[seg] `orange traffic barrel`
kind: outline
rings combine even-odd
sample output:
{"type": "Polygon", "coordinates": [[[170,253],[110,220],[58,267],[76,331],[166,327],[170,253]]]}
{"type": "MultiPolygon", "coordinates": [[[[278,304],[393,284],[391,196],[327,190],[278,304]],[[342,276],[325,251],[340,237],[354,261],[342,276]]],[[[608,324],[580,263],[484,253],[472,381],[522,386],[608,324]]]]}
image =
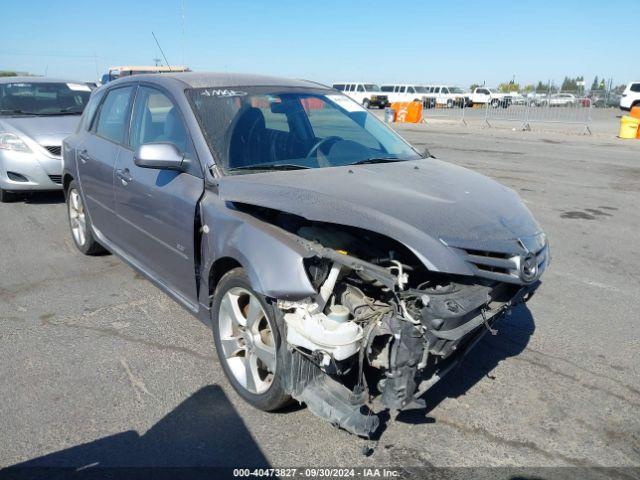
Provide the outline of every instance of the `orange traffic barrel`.
{"type": "Polygon", "coordinates": [[[638,132],[640,125],[640,118],[636,118],[626,115],[621,118],[619,134],[619,138],[626,139],[632,139],[637,138],[638,132]]]}
{"type": "Polygon", "coordinates": [[[630,112],[630,116],[634,118],[640,119],[640,106],[635,106],[633,107],[632,107],[630,112]]]}

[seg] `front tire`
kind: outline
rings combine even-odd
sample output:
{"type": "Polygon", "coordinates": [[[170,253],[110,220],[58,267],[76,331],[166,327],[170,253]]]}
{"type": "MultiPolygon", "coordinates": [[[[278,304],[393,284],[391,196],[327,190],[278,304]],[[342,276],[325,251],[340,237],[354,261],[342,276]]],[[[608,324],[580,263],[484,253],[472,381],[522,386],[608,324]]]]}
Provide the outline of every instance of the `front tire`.
{"type": "Polygon", "coordinates": [[[282,343],[277,317],[278,313],[275,307],[267,303],[264,297],[253,290],[244,269],[236,267],[222,277],[214,293],[211,312],[213,333],[217,354],[226,376],[233,387],[240,396],[251,405],[261,410],[272,411],[280,409],[291,401],[290,396],[283,389],[281,380],[282,370],[278,364],[278,353],[282,343]]]}
{"type": "Polygon", "coordinates": [[[86,213],[81,195],[80,194],[76,182],[72,181],[69,185],[66,193],[67,211],[72,237],[75,245],[79,251],[86,255],[97,255],[105,252],[104,248],[97,242],[93,235],[89,217],[86,213]]]}
{"type": "Polygon", "coordinates": [[[369,109],[370,107],[370,100],[368,99],[364,99],[362,104],[365,109],[369,109]]]}

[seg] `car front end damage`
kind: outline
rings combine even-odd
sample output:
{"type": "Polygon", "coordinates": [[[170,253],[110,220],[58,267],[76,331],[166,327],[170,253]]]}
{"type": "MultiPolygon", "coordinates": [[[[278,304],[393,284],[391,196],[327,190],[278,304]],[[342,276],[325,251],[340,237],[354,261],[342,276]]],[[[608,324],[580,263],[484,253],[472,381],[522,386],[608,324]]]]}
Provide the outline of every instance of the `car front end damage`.
{"type": "Polygon", "coordinates": [[[263,208],[236,204],[240,210],[287,231],[306,253],[302,262],[316,294],[300,299],[275,299],[281,318],[283,344],[278,353],[278,363],[285,389],[295,399],[306,404],[313,413],[354,434],[369,437],[379,428],[383,411],[395,413],[401,410],[424,407],[425,403],[420,397],[462,359],[467,351],[487,332],[495,333],[494,324],[514,306],[530,299],[539,283],[539,278],[549,262],[549,251],[544,233],[530,239],[495,243],[499,251],[480,251],[463,242],[441,240],[442,247],[450,249],[467,262],[475,275],[462,275],[430,271],[407,246],[373,231],[321,222],[311,222],[296,216],[263,208]]]}

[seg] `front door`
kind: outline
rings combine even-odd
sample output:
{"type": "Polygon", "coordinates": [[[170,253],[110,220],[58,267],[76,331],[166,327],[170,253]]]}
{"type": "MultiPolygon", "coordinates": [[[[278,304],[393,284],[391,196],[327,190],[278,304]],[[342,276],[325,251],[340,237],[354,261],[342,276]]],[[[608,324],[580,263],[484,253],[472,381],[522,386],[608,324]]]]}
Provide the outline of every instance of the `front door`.
{"type": "Polygon", "coordinates": [[[197,308],[197,290],[195,264],[194,221],[196,214],[197,203],[203,192],[205,182],[180,110],[165,92],[143,85],[138,89],[133,110],[129,140],[129,149],[123,149],[116,163],[114,187],[117,214],[119,219],[120,236],[124,249],[138,262],[140,267],[189,307],[197,308]],[[189,159],[189,171],[182,172],[138,167],[134,162],[135,151],[142,144],[159,142],[172,143],[189,159]]]}

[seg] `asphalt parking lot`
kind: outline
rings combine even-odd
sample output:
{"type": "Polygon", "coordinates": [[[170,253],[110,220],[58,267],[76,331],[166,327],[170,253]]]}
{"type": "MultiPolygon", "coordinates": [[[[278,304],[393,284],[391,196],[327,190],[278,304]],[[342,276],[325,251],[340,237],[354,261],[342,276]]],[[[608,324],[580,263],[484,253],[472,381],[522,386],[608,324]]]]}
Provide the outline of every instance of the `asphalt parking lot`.
{"type": "Polygon", "coordinates": [[[29,461],[33,464],[184,466],[194,465],[351,466],[391,466],[409,469],[413,466],[640,466],[640,329],[640,243],[640,141],[625,142],[603,134],[589,137],[543,132],[527,132],[443,124],[397,126],[398,131],[414,145],[427,146],[436,157],[479,171],[517,190],[547,232],[551,243],[553,260],[534,299],[498,325],[498,336],[486,336],[460,367],[427,394],[428,411],[408,412],[388,424],[378,440],[370,441],[339,431],[301,407],[271,414],[258,411],[241,401],[225,379],[214,352],[210,331],[114,256],[84,257],[75,250],[67,226],[62,195],[35,195],[25,202],[0,205],[0,468],[29,461]]]}

